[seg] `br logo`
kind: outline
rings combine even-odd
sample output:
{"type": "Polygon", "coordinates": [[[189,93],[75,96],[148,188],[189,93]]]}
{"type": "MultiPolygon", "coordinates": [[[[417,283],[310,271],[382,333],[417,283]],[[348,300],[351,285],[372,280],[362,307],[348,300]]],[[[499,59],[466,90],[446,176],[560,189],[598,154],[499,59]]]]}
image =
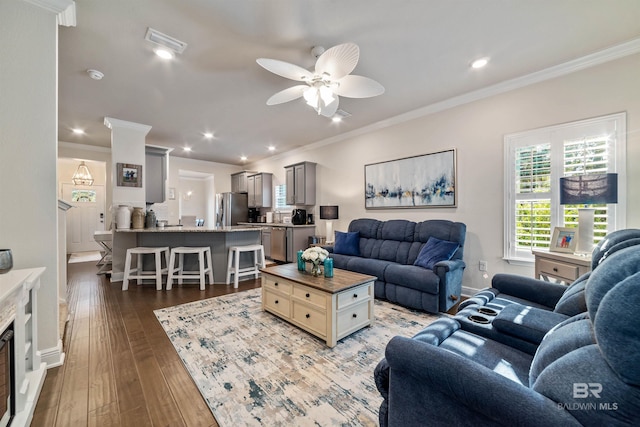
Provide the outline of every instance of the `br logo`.
{"type": "Polygon", "coordinates": [[[588,398],[590,395],[596,398],[600,398],[600,394],[603,388],[600,383],[573,383],[573,398],[588,398]]]}

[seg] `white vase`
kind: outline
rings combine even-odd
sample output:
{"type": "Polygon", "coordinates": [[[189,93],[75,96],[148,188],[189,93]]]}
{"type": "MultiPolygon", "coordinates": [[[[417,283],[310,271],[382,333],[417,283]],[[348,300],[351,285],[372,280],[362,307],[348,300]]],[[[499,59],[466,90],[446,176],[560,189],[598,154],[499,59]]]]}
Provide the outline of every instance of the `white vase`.
{"type": "Polygon", "coordinates": [[[116,225],[117,229],[131,229],[131,207],[126,205],[119,205],[116,214],[116,225]]]}

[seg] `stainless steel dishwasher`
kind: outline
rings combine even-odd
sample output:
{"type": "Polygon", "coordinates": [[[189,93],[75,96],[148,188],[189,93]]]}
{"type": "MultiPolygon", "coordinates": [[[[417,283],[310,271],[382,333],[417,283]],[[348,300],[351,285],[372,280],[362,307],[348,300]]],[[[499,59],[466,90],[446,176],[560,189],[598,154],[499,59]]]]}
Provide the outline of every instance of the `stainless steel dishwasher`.
{"type": "Polygon", "coordinates": [[[284,227],[273,227],[271,231],[271,260],[286,262],[287,249],[287,245],[286,243],[287,239],[286,234],[287,229],[284,227]]]}

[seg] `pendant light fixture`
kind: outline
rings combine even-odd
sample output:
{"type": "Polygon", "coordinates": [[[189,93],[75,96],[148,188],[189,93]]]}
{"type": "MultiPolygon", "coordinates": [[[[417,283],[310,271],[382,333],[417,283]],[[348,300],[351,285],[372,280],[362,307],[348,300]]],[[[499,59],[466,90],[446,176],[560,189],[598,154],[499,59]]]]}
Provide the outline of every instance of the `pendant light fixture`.
{"type": "Polygon", "coordinates": [[[74,185],[87,185],[89,186],[93,184],[94,180],[89,170],[84,161],[81,162],[77,169],[72,178],[74,185]]]}

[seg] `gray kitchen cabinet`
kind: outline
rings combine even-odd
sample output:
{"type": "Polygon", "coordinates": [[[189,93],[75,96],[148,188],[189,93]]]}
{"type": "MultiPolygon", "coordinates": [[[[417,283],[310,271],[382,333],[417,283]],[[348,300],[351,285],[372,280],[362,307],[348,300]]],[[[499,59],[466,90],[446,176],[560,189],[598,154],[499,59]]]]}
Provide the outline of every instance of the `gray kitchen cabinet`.
{"type": "Polygon", "coordinates": [[[311,162],[304,162],[291,165],[285,167],[286,189],[286,201],[287,205],[314,205],[316,192],[316,164],[311,162]]]}
{"type": "Polygon", "coordinates": [[[270,208],[272,205],[272,174],[268,173],[260,173],[258,174],[247,176],[248,203],[248,207],[257,208],[270,208]]]}
{"type": "Polygon", "coordinates": [[[266,258],[271,259],[271,227],[263,227],[262,230],[262,243],[264,250],[264,254],[266,258]]]}
{"type": "Polygon", "coordinates": [[[300,250],[306,250],[309,246],[309,238],[315,234],[315,227],[288,227],[286,231],[287,252],[286,261],[289,262],[297,262],[297,252],[300,250]]]}
{"type": "Polygon", "coordinates": [[[143,172],[144,176],[143,185],[145,189],[146,204],[159,203],[163,203],[166,199],[167,162],[167,158],[168,150],[163,148],[157,147],[145,146],[145,166],[143,172]]]}
{"type": "Polygon", "coordinates": [[[234,192],[244,193],[248,193],[248,185],[247,178],[251,175],[255,174],[257,172],[247,171],[243,171],[241,172],[235,173],[231,175],[231,191],[234,192]]]}

